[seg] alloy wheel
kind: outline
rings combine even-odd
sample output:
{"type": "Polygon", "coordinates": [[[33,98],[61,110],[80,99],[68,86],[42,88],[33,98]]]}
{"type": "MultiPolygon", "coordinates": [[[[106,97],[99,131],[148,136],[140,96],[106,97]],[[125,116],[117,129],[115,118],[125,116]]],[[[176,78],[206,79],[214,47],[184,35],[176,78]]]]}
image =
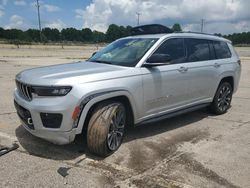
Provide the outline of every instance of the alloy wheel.
{"type": "Polygon", "coordinates": [[[118,107],[117,110],[113,116],[111,122],[108,134],[107,139],[108,148],[112,151],[115,151],[121,144],[124,133],[125,128],[125,124],[126,116],[125,109],[120,107],[118,107]]]}
{"type": "Polygon", "coordinates": [[[217,102],[219,110],[223,112],[224,111],[225,111],[229,108],[232,97],[231,91],[232,92],[230,87],[226,85],[225,85],[220,89],[218,99],[218,104],[217,102]]]}

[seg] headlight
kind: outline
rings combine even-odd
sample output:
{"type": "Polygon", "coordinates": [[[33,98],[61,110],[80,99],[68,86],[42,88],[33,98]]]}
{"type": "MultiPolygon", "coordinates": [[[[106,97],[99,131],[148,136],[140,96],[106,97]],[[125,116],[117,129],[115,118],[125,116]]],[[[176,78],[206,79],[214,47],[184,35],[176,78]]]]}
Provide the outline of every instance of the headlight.
{"type": "Polygon", "coordinates": [[[51,87],[43,87],[39,86],[37,87],[32,87],[32,93],[33,93],[39,96],[63,96],[67,95],[71,90],[73,88],[69,86],[65,86],[51,87]]]}

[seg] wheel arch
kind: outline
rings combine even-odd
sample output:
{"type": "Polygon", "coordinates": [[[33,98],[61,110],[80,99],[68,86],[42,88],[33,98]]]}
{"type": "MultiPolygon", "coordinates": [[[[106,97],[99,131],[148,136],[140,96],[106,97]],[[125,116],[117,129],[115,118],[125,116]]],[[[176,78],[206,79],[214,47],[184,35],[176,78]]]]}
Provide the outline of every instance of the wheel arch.
{"type": "MultiPolygon", "coordinates": [[[[91,99],[85,104],[83,108],[78,122],[76,134],[80,134],[81,133],[85,130],[87,129],[88,123],[92,113],[96,106],[103,102],[110,101],[115,101],[120,102],[125,105],[126,111],[128,115],[129,125],[133,125],[135,121],[134,122],[136,115],[136,109],[135,104],[133,100],[132,95],[127,91],[121,90],[119,91],[111,91],[94,94],[95,95],[94,97],[90,97],[91,99]]],[[[81,101],[83,101],[87,98],[85,98],[81,101]]]]}
{"type": "Polygon", "coordinates": [[[220,84],[224,82],[229,82],[227,83],[231,84],[233,90],[234,92],[234,77],[232,76],[227,76],[223,77],[218,85],[218,88],[220,84]]]}

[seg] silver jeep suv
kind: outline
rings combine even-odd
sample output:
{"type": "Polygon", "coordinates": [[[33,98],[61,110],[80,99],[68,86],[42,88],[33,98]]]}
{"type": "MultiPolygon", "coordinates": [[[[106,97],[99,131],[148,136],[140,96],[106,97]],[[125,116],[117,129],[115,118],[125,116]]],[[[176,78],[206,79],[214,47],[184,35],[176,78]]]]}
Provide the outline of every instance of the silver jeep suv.
{"type": "Polygon", "coordinates": [[[76,135],[86,131],[87,144],[90,151],[98,155],[106,156],[118,149],[124,136],[125,127],[133,125],[137,125],[155,121],[207,106],[216,114],[223,114],[229,109],[233,94],[237,89],[241,71],[240,59],[232,46],[231,42],[223,38],[205,34],[189,33],[170,33],[164,34],[135,35],[117,40],[95,54],[86,62],[81,62],[36,68],[23,71],[16,76],[16,88],[14,94],[14,103],[23,126],[32,134],[57,144],[66,144],[72,142],[76,135]]]}

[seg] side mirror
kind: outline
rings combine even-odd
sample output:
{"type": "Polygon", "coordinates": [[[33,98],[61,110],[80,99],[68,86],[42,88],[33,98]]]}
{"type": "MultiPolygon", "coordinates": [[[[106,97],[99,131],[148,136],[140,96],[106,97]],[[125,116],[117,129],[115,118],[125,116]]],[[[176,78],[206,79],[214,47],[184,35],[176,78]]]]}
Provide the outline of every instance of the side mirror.
{"type": "Polygon", "coordinates": [[[164,65],[170,64],[171,59],[169,55],[167,54],[153,54],[152,56],[148,58],[147,62],[144,64],[146,67],[150,67],[164,65]]]}

